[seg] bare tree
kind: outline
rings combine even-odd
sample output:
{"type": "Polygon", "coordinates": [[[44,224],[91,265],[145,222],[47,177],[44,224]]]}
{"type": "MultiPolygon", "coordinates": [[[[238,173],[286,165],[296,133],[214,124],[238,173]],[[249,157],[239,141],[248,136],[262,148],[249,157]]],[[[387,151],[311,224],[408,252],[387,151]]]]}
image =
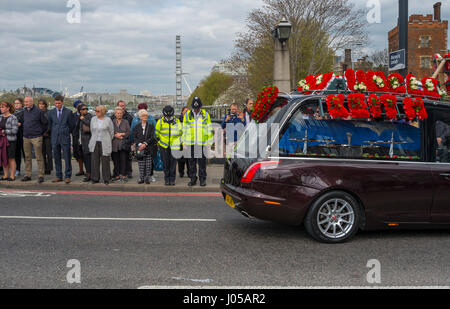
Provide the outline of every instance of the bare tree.
{"type": "Polygon", "coordinates": [[[373,62],[375,68],[380,68],[380,70],[387,69],[389,65],[389,54],[387,49],[383,49],[385,50],[379,50],[374,52],[369,56],[369,60],[372,62],[373,62]]]}
{"type": "MultiPolygon", "coordinates": [[[[273,62],[273,51],[274,45],[272,35],[272,31],[283,16],[292,24],[292,35],[289,42],[291,57],[291,77],[293,89],[298,79],[308,74],[315,74],[321,72],[332,64],[331,57],[339,50],[355,43],[365,44],[367,38],[365,30],[367,25],[364,10],[355,10],[353,5],[347,0],[265,0],[262,8],[251,11],[247,19],[247,31],[238,34],[236,41],[236,51],[232,58],[235,63],[247,63],[250,71],[252,67],[265,66],[273,62]],[[248,64],[256,60],[261,61],[252,65],[248,64]]],[[[261,80],[268,80],[268,75],[261,80]]]]}

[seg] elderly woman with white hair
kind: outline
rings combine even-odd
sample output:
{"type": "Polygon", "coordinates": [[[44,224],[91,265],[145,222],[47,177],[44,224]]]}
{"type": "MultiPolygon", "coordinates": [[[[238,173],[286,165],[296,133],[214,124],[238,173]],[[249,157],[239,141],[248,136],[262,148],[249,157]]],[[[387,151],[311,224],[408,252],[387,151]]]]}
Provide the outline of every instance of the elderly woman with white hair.
{"type": "Polygon", "coordinates": [[[149,113],[145,110],[139,110],[138,115],[140,122],[134,127],[133,134],[133,140],[135,145],[138,161],[140,178],[138,184],[150,184],[150,179],[152,172],[152,152],[155,145],[155,130],[154,126],[150,123],[148,123],[149,113]]]}
{"type": "Polygon", "coordinates": [[[99,106],[95,108],[96,116],[92,118],[90,126],[91,133],[92,135],[89,144],[89,150],[91,153],[91,160],[92,164],[91,169],[92,184],[99,183],[100,177],[100,163],[102,170],[102,175],[104,183],[108,185],[111,179],[110,163],[112,150],[112,141],[114,137],[114,126],[112,120],[108,117],[106,117],[107,110],[105,106],[99,106]]]}

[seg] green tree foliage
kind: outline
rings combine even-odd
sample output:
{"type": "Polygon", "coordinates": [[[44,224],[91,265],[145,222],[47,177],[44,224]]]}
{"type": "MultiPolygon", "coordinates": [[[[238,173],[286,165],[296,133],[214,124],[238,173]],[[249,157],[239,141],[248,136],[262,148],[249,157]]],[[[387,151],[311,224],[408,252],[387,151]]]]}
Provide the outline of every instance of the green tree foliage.
{"type": "Polygon", "coordinates": [[[209,106],[213,104],[220,95],[224,92],[232,85],[233,81],[233,77],[222,73],[216,72],[212,72],[209,76],[202,80],[199,85],[188,99],[188,105],[191,103],[194,97],[199,97],[202,101],[205,106],[209,106]]]}

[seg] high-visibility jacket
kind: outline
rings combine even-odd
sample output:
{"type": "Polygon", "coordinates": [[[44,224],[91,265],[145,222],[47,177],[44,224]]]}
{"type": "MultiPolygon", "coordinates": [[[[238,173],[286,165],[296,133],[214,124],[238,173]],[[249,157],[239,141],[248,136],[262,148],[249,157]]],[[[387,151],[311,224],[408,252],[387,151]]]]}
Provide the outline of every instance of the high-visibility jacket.
{"type": "Polygon", "coordinates": [[[156,137],[160,139],[159,140],[158,145],[165,149],[170,148],[174,150],[180,150],[181,143],[182,129],[182,125],[178,118],[174,118],[173,122],[168,123],[164,117],[158,121],[156,126],[155,133],[156,137]]]}
{"type": "Polygon", "coordinates": [[[197,146],[211,146],[213,143],[214,132],[213,129],[210,116],[206,111],[207,110],[202,109],[198,117],[196,118],[192,110],[186,112],[183,122],[183,126],[182,144],[190,146],[196,145],[197,146]]]}

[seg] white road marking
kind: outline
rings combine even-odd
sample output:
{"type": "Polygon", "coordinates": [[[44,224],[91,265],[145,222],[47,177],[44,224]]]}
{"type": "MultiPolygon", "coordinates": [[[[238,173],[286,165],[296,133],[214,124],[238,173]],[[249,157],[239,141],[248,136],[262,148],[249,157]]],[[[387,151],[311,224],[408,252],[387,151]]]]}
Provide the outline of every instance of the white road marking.
{"type": "Polygon", "coordinates": [[[142,286],[137,289],[152,289],[156,290],[161,289],[167,290],[168,289],[175,289],[200,290],[204,289],[217,290],[307,290],[330,289],[336,290],[347,289],[356,289],[360,290],[367,289],[371,289],[375,290],[380,289],[408,289],[412,290],[419,289],[434,289],[445,290],[450,289],[450,286],[294,286],[290,287],[282,286],[142,286]]]}
{"type": "Polygon", "coordinates": [[[77,221],[75,220],[82,221],[145,221],[166,222],[217,222],[217,219],[181,219],[159,218],[93,218],[71,217],[42,217],[20,216],[0,216],[0,219],[11,220],[9,219],[32,220],[70,220],[77,221]]]}
{"type": "Polygon", "coordinates": [[[5,197],[50,197],[54,195],[53,193],[33,192],[22,191],[18,191],[10,192],[0,191],[0,196],[5,197]]]}
{"type": "Polygon", "coordinates": [[[171,279],[181,281],[187,281],[199,283],[203,283],[208,284],[206,283],[211,283],[214,281],[211,279],[192,279],[176,277],[172,277],[171,279]]]}

